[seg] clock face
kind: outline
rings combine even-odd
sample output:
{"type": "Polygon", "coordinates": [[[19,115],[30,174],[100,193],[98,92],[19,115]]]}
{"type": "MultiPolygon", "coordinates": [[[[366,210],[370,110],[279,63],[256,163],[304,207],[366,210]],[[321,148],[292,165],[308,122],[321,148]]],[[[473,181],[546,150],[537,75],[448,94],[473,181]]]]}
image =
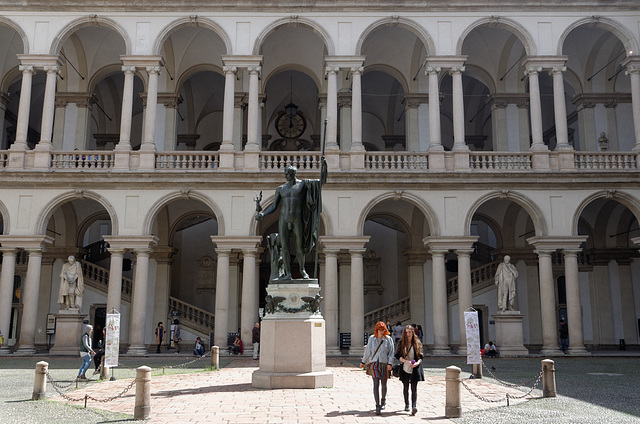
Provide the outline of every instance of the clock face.
{"type": "Polygon", "coordinates": [[[276,120],[276,129],[278,133],[281,137],[289,139],[293,139],[297,138],[303,134],[306,128],[306,121],[302,114],[299,112],[291,118],[284,113],[282,113],[276,120]]]}

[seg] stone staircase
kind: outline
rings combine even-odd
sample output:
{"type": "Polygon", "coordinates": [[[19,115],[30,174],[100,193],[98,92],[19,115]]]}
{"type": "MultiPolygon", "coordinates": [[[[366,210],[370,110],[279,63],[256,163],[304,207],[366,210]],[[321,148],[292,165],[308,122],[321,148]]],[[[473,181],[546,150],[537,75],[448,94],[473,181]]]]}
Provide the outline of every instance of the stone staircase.
{"type": "Polygon", "coordinates": [[[406,297],[395,302],[369,312],[365,314],[364,321],[365,333],[373,334],[376,322],[380,321],[384,322],[389,321],[393,324],[399,321],[408,324],[411,318],[410,305],[410,298],[406,297]]]}

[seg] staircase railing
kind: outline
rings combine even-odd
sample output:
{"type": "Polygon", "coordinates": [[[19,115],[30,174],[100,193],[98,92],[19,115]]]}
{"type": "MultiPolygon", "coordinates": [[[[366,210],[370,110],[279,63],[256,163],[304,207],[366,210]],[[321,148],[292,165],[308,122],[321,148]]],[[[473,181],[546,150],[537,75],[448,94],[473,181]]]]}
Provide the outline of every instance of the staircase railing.
{"type": "Polygon", "coordinates": [[[207,335],[213,331],[215,322],[214,314],[184,302],[174,297],[169,297],[169,316],[180,318],[180,323],[182,326],[189,327],[202,333],[207,335]]]}
{"type": "MultiPolygon", "coordinates": [[[[109,275],[109,270],[83,260],[80,260],[85,284],[90,286],[105,293],[108,293],[109,275]]],[[[122,301],[131,302],[132,286],[133,284],[131,279],[124,277],[122,279],[122,301]]]]}
{"type": "Polygon", "coordinates": [[[410,298],[406,297],[383,307],[369,312],[365,314],[364,321],[365,330],[372,330],[377,322],[380,321],[386,322],[387,321],[395,322],[410,319],[410,298]]]}
{"type": "MultiPolygon", "coordinates": [[[[500,261],[495,261],[474,269],[471,272],[471,283],[473,291],[479,290],[495,283],[495,274],[500,261]]],[[[448,301],[456,300],[458,296],[458,276],[447,279],[447,287],[448,301]]]]}

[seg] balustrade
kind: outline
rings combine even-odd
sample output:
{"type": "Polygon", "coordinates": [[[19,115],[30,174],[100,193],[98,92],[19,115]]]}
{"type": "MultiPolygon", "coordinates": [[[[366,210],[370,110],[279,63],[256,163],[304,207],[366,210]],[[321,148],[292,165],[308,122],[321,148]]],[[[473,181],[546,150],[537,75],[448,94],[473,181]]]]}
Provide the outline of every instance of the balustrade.
{"type": "Polygon", "coordinates": [[[365,314],[364,321],[365,329],[372,329],[378,321],[386,322],[388,320],[394,322],[399,320],[408,319],[410,316],[410,298],[406,297],[383,307],[369,312],[365,314]]]}
{"type": "Polygon", "coordinates": [[[194,327],[207,332],[213,331],[215,322],[214,314],[181,301],[178,299],[173,297],[169,297],[169,312],[170,316],[179,318],[182,325],[194,327]]]}
{"type": "Polygon", "coordinates": [[[365,170],[378,170],[382,171],[387,170],[415,170],[428,171],[428,153],[422,153],[396,152],[391,153],[383,152],[367,152],[365,155],[365,170]]]}

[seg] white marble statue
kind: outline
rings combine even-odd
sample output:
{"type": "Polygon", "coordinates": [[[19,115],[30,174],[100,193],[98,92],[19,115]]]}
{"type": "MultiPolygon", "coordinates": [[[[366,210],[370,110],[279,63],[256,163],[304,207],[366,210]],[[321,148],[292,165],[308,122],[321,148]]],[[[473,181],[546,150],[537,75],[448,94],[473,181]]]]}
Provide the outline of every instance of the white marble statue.
{"type": "Polygon", "coordinates": [[[80,310],[82,306],[82,298],[84,290],[84,284],[81,264],[75,260],[74,256],[69,256],[67,261],[63,266],[60,275],[61,280],[58,301],[61,310],[80,310]]]}
{"type": "Polygon", "coordinates": [[[502,312],[508,310],[510,311],[515,309],[514,307],[516,292],[516,278],[518,277],[518,273],[516,267],[510,263],[510,256],[506,255],[505,256],[502,263],[498,267],[495,276],[495,283],[498,287],[498,310],[502,312]]]}

